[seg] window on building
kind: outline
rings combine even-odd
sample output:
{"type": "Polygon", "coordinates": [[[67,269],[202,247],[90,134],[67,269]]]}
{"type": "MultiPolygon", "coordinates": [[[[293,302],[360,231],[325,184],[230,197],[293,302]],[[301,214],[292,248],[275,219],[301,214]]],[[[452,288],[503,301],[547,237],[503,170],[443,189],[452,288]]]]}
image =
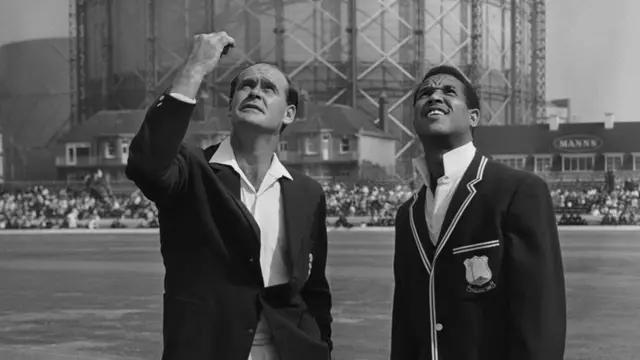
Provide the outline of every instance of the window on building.
{"type": "Polygon", "coordinates": [[[350,142],[349,138],[345,136],[346,137],[341,138],[340,147],[340,153],[342,153],[343,154],[348,152],[351,151],[350,146],[350,142]]]}
{"type": "Polygon", "coordinates": [[[79,159],[84,159],[85,161],[89,161],[90,153],[90,144],[86,143],[70,143],[66,145],[66,165],[76,165],[79,159]]]}
{"type": "Polygon", "coordinates": [[[523,170],[526,165],[526,156],[520,155],[502,155],[498,156],[494,156],[494,160],[503,164],[511,167],[516,169],[523,170]]]}
{"type": "Polygon", "coordinates": [[[308,137],[304,139],[305,145],[305,154],[308,155],[314,155],[318,154],[318,145],[315,138],[311,137],[308,137]]]}
{"type": "Polygon", "coordinates": [[[115,144],[115,140],[108,140],[104,142],[104,155],[106,159],[111,159],[115,158],[116,148],[115,144]]]}
{"type": "Polygon", "coordinates": [[[594,167],[595,159],[595,155],[591,154],[583,154],[579,155],[563,155],[562,171],[567,172],[586,172],[593,171],[594,167]]]}
{"type": "Polygon", "coordinates": [[[286,141],[280,141],[278,147],[278,151],[280,152],[284,152],[288,151],[288,142],[286,141]]]}
{"type": "Polygon", "coordinates": [[[129,156],[128,149],[129,151],[130,140],[128,139],[123,139],[121,144],[121,148],[123,159],[128,159],[128,154],[129,156]]]}
{"type": "Polygon", "coordinates": [[[633,170],[636,171],[640,171],[640,153],[634,153],[633,156],[633,170]]]}
{"type": "Polygon", "coordinates": [[[552,170],[552,155],[536,155],[534,158],[534,171],[537,172],[547,172],[552,170]]]}
{"type": "Polygon", "coordinates": [[[617,154],[604,154],[605,158],[605,171],[610,171],[608,170],[614,171],[621,170],[623,161],[623,154],[619,153],[615,153],[617,154]]]}

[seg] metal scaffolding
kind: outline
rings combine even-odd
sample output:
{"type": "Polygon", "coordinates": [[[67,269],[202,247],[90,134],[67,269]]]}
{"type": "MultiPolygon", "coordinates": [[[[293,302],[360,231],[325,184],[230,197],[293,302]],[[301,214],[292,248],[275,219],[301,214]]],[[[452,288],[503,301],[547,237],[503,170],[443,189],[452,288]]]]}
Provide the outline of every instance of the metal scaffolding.
{"type": "Polygon", "coordinates": [[[383,94],[388,98],[387,117],[392,124],[389,131],[402,140],[396,154],[400,158],[407,154],[413,141],[411,91],[429,67],[443,63],[455,65],[470,77],[479,90],[483,125],[532,123],[545,117],[545,0],[181,0],[70,0],[71,73],[72,79],[72,117],[78,124],[97,111],[104,109],[137,109],[146,107],[168,84],[186,56],[189,41],[194,33],[225,30],[238,41],[238,47],[224,59],[202,88],[204,107],[226,106],[228,81],[242,68],[258,61],[274,63],[284,70],[298,86],[306,90],[314,101],[358,107],[371,115],[372,121],[378,122],[378,98],[383,94]]]}

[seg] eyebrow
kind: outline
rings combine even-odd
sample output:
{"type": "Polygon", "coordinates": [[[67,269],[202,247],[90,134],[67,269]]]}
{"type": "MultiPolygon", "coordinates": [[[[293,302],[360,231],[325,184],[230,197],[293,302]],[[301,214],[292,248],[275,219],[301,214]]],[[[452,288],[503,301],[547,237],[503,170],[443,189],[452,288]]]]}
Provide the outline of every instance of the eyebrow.
{"type": "Polygon", "coordinates": [[[455,85],[449,84],[445,84],[441,86],[435,86],[432,84],[426,84],[422,83],[418,88],[418,92],[423,92],[429,90],[441,89],[446,90],[453,90],[458,91],[458,89],[455,85]]]}
{"type": "Polygon", "coordinates": [[[250,77],[242,79],[239,84],[240,86],[252,84],[257,84],[255,83],[261,82],[266,85],[273,87],[274,90],[279,91],[279,89],[276,85],[270,78],[264,76],[260,76],[258,77],[250,77]]]}

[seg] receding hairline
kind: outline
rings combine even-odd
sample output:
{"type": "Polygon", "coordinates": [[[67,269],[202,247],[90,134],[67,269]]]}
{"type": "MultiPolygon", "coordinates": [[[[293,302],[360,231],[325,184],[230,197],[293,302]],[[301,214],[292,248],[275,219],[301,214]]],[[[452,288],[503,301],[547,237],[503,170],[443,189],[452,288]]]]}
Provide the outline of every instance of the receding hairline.
{"type": "MultiPolygon", "coordinates": [[[[278,89],[282,91],[286,98],[287,105],[293,105],[297,107],[299,104],[299,98],[298,89],[293,83],[289,76],[282,71],[278,66],[272,64],[266,63],[256,63],[246,68],[235,75],[231,82],[230,87],[229,98],[232,99],[238,87],[242,75],[248,70],[258,66],[264,66],[269,67],[278,71],[285,78],[285,82],[284,89],[278,89]]],[[[271,81],[275,81],[275,79],[271,79],[271,81]]]]}
{"type": "Polygon", "coordinates": [[[282,75],[286,82],[289,87],[291,82],[291,81],[287,75],[278,67],[275,65],[267,63],[257,63],[252,65],[251,65],[241,71],[237,74],[235,78],[237,80],[241,79],[243,75],[247,73],[248,71],[257,67],[267,67],[277,71],[278,72],[282,75]]]}

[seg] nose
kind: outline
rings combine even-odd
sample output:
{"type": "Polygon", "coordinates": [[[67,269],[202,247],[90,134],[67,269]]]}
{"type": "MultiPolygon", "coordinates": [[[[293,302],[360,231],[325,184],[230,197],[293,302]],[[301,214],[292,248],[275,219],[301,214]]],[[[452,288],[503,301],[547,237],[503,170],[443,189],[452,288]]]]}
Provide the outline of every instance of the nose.
{"type": "Polygon", "coordinates": [[[249,97],[253,98],[257,98],[261,99],[262,95],[259,86],[256,86],[252,88],[249,93],[249,97]]]}
{"type": "Polygon", "coordinates": [[[427,103],[428,105],[435,104],[442,104],[444,101],[440,91],[436,90],[437,91],[433,91],[429,97],[428,96],[427,103]]]}

